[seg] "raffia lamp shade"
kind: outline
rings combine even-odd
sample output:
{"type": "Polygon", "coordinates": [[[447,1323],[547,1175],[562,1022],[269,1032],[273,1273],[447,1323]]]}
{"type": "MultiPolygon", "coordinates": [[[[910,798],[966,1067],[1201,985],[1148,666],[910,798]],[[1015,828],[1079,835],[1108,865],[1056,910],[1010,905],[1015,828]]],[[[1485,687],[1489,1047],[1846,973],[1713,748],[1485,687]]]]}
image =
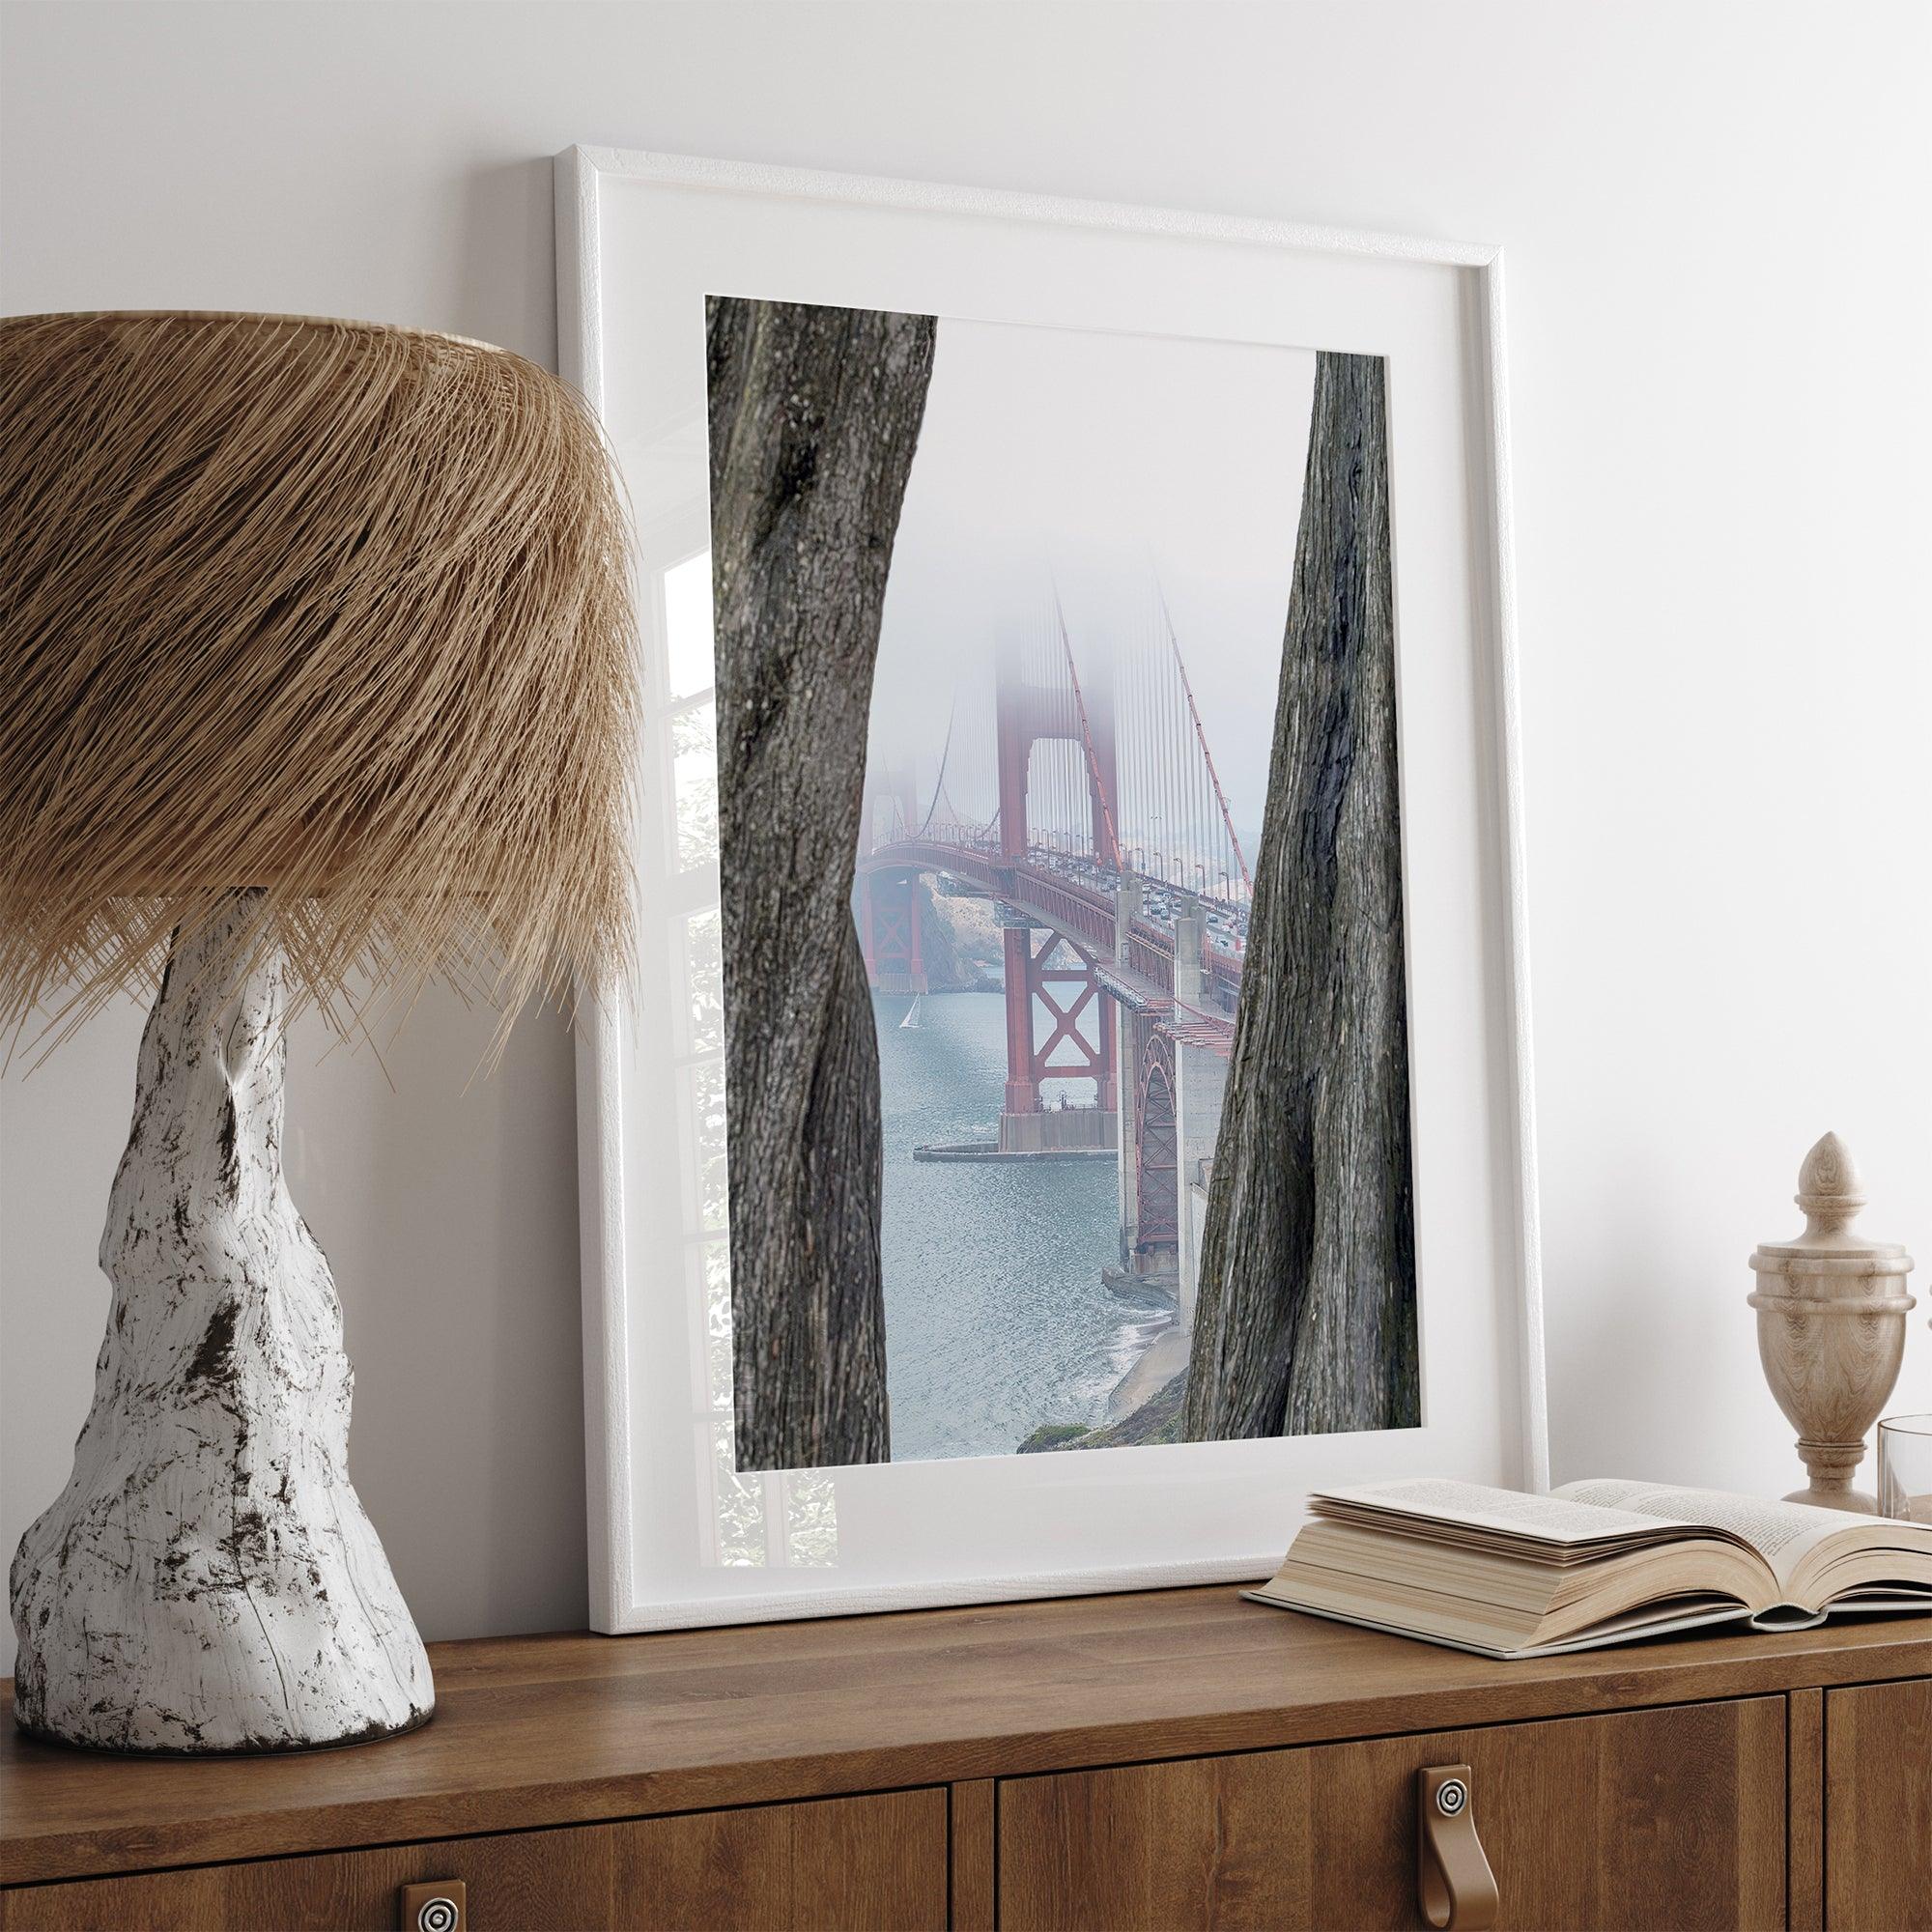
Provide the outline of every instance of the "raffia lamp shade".
{"type": "Polygon", "coordinates": [[[342,992],[447,975],[513,1012],[533,990],[611,980],[630,945],[627,818],[638,686],[620,501],[597,426],[577,395],[523,357],[454,337],[349,322],[230,314],[118,313],[22,317],[0,324],[0,1020],[20,1024],[49,995],[71,1024],[125,985],[156,980],[171,930],[202,927],[233,888],[260,888],[239,942],[283,950],[293,1006],[319,1000],[342,1023],[342,992]]]}
{"type": "Polygon", "coordinates": [[[495,1001],[506,1025],[531,992],[615,982],[632,941],[627,832],[639,689],[623,515],[600,432],[578,398],[528,361],[466,340],[353,323],[230,315],[99,314],[0,321],[0,1027],[55,1043],[122,987],[159,981],[139,1052],[134,1114],[99,1253],[114,1291],[91,1405],[64,1492],[25,1532],[11,1571],[18,1723],[43,1738],[103,1749],[182,1753],[291,1749],[385,1738],[426,1721],[435,1702],[426,1653],[347,1470],[351,1378],[329,1266],[287,1191],[280,1159],[287,1015],[311,1001],[346,1029],[385,990],[406,1002],[433,975],[495,1001]]]}

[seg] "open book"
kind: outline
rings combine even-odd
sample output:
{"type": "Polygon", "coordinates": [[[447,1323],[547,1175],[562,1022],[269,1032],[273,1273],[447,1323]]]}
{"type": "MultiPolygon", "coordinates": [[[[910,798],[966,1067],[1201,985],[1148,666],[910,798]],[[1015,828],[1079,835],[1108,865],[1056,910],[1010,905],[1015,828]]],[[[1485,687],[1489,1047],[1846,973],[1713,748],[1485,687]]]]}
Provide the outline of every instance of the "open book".
{"type": "Polygon", "coordinates": [[[1507,1659],[1586,1649],[1729,1620],[1776,1631],[1810,1627],[1835,1611],[1932,1610],[1932,1525],[1717,1492],[1619,1480],[1582,1480],[1542,1496],[1448,1480],[1422,1479],[1320,1492],[1279,1573],[1251,1599],[1507,1659]]]}

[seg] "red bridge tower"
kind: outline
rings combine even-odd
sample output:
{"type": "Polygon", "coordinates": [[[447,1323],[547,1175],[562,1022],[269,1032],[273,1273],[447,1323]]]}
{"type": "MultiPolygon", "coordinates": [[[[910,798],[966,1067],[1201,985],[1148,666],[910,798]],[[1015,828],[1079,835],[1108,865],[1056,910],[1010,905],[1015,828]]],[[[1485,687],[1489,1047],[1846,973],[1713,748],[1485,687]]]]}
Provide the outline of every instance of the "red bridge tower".
{"type": "MultiPolygon", "coordinates": [[[[1092,954],[1048,931],[1037,947],[1031,927],[1009,923],[1003,934],[1008,1065],[999,1142],[1004,1152],[1109,1148],[1118,1132],[1114,1003],[1101,990],[1092,954]],[[1040,1087],[1047,1078],[1092,1078],[1095,1090],[1093,1107],[1044,1111],[1040,1087]],[[1091,1030],[1081,1023],[1092,1009],[1091,1030]],[[1038,1037],[1043,1015],[1047,1037],[1038,1037]]],[[[1008,867],[1029,863],[1028,799],[1031,753],[1037,742],[1068,741],[1078,747],[1087,782],[1093,853],[1101,864],[1119,868],[1120,855],[1112,807],[1115,751],[1111,697],[1106,692],[1084,694],[1069,661],[1067,684],[1045,687],[1026,681],[1014,653],[1007,652],[998,667],[996,718],[1000,859],[1008,867]]]]}

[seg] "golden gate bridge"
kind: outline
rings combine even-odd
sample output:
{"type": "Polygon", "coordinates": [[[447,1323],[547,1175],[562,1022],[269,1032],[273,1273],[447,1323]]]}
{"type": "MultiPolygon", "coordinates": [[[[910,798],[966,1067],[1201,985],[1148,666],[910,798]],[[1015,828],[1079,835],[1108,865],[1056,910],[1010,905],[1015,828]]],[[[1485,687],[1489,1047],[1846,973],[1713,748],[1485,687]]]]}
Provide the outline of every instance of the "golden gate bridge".
{"type": "MultiPolygon", "coordinates": [[[[911,764],[868,768],[853,909],[871,986],[889,994],[929,991],[935,895],[989,901],[1003,944],[1007,1070],[996,1143],[919,1150],[920,1157],[949,1159],[1119,1158],[1122,1264],[1135,1276],[1172,1280],[1184,1320],[1191,1320],[1200,1221],[1237,1009],[1252,891],[1248,855],[1218,772],[1167,604],[1156,583],[1140,624],[1112,632],[1098,648],[1077,651],[1056,588],[1030,630],[1003,638],[986,669],[956,684],[944,747],[923,783],[911,764]]],[[[1273,716],[1271,688],[1257,698],[1273,716]]]]}

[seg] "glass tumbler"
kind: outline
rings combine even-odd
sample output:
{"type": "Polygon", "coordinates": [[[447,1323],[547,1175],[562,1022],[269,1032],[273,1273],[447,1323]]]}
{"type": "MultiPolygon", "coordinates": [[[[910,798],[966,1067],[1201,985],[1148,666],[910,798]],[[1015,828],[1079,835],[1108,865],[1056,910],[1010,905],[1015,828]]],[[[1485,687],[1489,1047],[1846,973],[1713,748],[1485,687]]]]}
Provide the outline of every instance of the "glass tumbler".
{"type": "Polygon", "coordinates": [[[1878,1423],[1878,1481],[1880,1513],[1889,1517],[1932,1523],[1932,1413],[1885,1417],[1878,1423]]]}

